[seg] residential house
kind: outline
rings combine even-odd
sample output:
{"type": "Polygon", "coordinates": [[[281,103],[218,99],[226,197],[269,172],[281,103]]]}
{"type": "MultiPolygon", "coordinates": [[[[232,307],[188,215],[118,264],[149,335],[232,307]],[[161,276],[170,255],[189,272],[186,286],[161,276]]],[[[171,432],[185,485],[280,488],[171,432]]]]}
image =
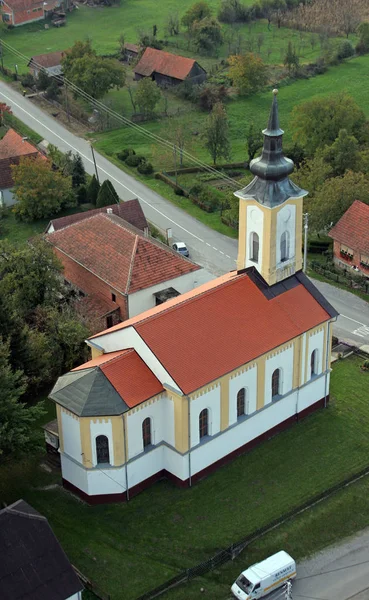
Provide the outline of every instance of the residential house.
{"type": "Polygon", "coordinates": [[[344,214],[334,227],[330,231],[328,235],[334,240],[333,252],[335,265],[345,269],[352,268],[369,278],[369,205],[357,200],[356,200],[344,214]]]}
{"type": "Polygon", "coordinates": [[[10,206],[15,205],[16,201],[13,195],[12,188],[14,184],[11,166],[19,164],[21,158],[44,156],[29,142],[27,138],[23,137],[12,129],[9,129],[5,135],[0,141],[0,196],[5,206],[10,206]]]}
{"type": "Polygon", "coordinates": [[[45,230],[45,235],[64,228],[72,224],[101,213],[113,214],[123,219],[136,228],[140,230],[146,235],[148,235],[149,229],[147,221],[138,199],[134,199],[124,202],[122,201],[118,204],[116,203],[112,205],[73,214],[57,218],[50,221],[45,230]]]}
{"type": "Polygon", "coordinates": [[[81,294],[77,307],[96,319],[98,330],[102,327],[110,327],[189,290],[213,278],[208,272],[160,242],[147,236],[116,215],[107,213],[99,213],[51,233],[45,236],[63,265],[64,278],[81,294]]]}
{"type": "Polygon", "coordinates": [[[139,55],[140,51],[140,47],[138,45],[130,43],[125,43],[124,46],[124,60],[129,63],[130,63],[137,59],[139,55]]]}
{"type": "Polygon", "coordinates": [[[52,13],[54,9],[61,5],[61,0],[51,0],[47,1],[33,0],[1,0],[2,16],[2,20],[9,25],[18,26],[36,21],[44,20],[48,15],[52,13]]]}
{"type": "Polygon", "coordinates": [[[0,600],[82,600],[82,594],[83,586],[76,575],[74,570],[53,532],[46,518],[39,513],[31,506],[22,499],[0,510],[0,600]]]}
{"type": "Polygon", "coordinates": [[[28,63],[29,68],[31,73],[34,77],[38,77],[40,70],[44,70],[50,77],[62,75],[62,59],[65,55],[65,52],[60,51],[50,53],[33,56],[28,63]]]}
{"type": "Polygon", "coordinates": [[[264,131],[263,155],[251,161],[250,168],[255,177],[249,185],[236,193],[240,203],[239,222],[239,248],[237,269],[91,337],[87,342],[92,352],[92,359],[59,378],[50,395],[56,403],[63,485],[91,503],[127,500],[160,478],[167,477],[180,486],[189,486],[227,461],[294,423],[316,409],[326,407],[329,399],[331,326],[337,314],[302,271],[302,222],[303,198],[307,193],[289,179],[294,163],[283,156],[277,101],[274,95],[268,127],[264,131]]]}
{"type": "Polygon", "coordinates": [[[176,85],[186,80],[190,80],[195,83],[202,83],[206,78],[206,72],[195,60],[163,51],[148,47],[137,64],[134,69],[135,79],[138,80],[144,77],[149,77],[159,85],[163,86],[176,85]]]}

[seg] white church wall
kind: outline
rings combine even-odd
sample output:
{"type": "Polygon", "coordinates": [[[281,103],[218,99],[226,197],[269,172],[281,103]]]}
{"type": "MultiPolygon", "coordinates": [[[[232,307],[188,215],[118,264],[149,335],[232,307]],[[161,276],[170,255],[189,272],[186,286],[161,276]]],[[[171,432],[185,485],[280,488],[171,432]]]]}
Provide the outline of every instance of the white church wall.
{"type": "Polygon", "coordinates": [[[208,409],[209,413],[209,436],[212,436],[216,434],[220,431],[220,405],[221,389],[219,384],[213,387],[215,388],[190,401],[190,421],[191,443],[191,447],[193,447],[200,443],[199,430],[199,416],[202,410],[208,409]]]}
{"type": "Polygon", "coordinates": [[[61,408],[61,414],[63,438],[63,444],[64,452],[75,460],[80,463],[82,462],[82,451],[81,444],[80,425],[78,417],[75,416],[70,413],[65,412],[65,410],[61,408]]]}
{"type": "Polygon", "coordinates": [[[279,210],[277,216],[276,239],[276,254],[277,268],[282,266],[284,267],[295,260],[295,242],[296,214],[296,205],[288,204],[279,210]],[[281,237],[284,232],[287,232],[289,241],[288,248],[288,260],[281,262],[281,244],[280,246],[281,237]]]}
{"type": "Polygon", "coordinates": [[[272,402],[272,374],[277,369],[281,369],[281,395],[283,396],[292,390],[293,376],[293,367],[294,349],[292,344],[291,346],[267,359],[265,365],[265,377],[264,400],[264,406],[272,402]]]}
{"type": "Polygon", "coordinates": [[[128,484],[130,488],[142,482],[163,469],[163,444],[144,453],[138,458],[129,463],[128,464],[128,484]]]}
{"type": "Polygon", "coordinates": [[[90,429],[92,452],[92,465],[87,465],[88,467],[97,466],[96,443],[96,438],[101,435],[107,436],[109,443],[109,454],[110,464],[114,466],[114,448],[113,443],[112,424],[110,419],[102,418],[97,418],[90,421],[90,429]]]}
{"type": "Polygon", "coordinates": [[[74,594],[66,599],[67,600],[81,600],[82,598],[81,592],[76,592],[78,593],[74,594]]]}
{"type": "Polygon", "coordinates": [[[300,380],[302,386],[305,382],[306,380],[305,367],[306,347],[306,333],[304,333],[301,337],[301,349],[300,370],[300,380]]]}
{"type": "Polygon", "coordinates": [[[247,206],[247,221],[246,219],[247,226],[246,237],[245,241],[246,247],[246,263],[245,267],[255,266],[260,272],[263,259],[263,229],[264,215],[262,210],[252,204],[251,206],[247,206]],[[251,252],[251,236],[252,232],[256,232],[259,237],[259,251],[258,262],[250,260],[251,252]]]}
{"type": "Polygon", "coordinates": [[[298,404],[298,411],[300,412],[311,406],[315,403],[320,400],[325,396],[326,382],[326,378],[327,376],[327,389],[329,392],[329,379],[330,375],[328,372],[326,376],[321,376],[313,379],[300,389],[299,393],[298,404]]]}
{"type": "Polygon", "coordinates": [[[123,494],[126,490],[126,482],[125,469],[124,467],[114,468],[108,468],[96,467],[87,471],[87,478],[88,494],[92,496],[94,495],[111,494],[123,494]]]}
{"type": "Polygon", "coordinates": [[[189,477],[189,461],[188,454],[182,455],[171,449],[166,446],[163,446],[163,464],[165,469],[183,481],[187,480],[189,477]]]}
{"type": "Polygon", "coordinates": [[[318,350],[318,355],[316,363],[316,374],[321,374],[323,370],[322,359],[323,361],[324,337],[324,330],[321,330],[308,337],[308,370],[307,377],[310,378],[310,371],[311,367],[310,365],[311,355],[314,350],[318,350]]]}
{"type": "Polygon", "coordinates": [[[152,445],[159,444],[162,440],[174,446],[174,409],[173,402],[164,396],[158,400],[147,404],[133,413],[128,414],[127,420],[128,440],[128,458],[131,459],[144,451],[143,445],[142,428],[143,421],[147,418],[151,418],[151,425],[152,445]]]}
{"type": "Polygon", "coordinates": [[[215,278],[215,276],[211,274],[203,268],[197,270],[169,280],[137,292],[128,296],[129,318],[133,317],[156,306],[156,300],[154,294],[167,288],[172,287],[181,294],[191,290],[215,278]]]}
{"type": "Polygon", "coordinates": [[[245,388],[246,393],[245,397],[246,403],[246,412],[249,416],[256,410],[257,396],[257,365],[240,374],[232,377],[229,382],[229,426],[237,422],[237,395],[241,388],[245,388]]]}
{"type": "Polygon", "coordinates": [[[79,489],[88,494],[87,473],[86,469],[81,465],[74,461],[65,454],[60,452],[61,462],[62,478],[69,482],[79,489]]]}

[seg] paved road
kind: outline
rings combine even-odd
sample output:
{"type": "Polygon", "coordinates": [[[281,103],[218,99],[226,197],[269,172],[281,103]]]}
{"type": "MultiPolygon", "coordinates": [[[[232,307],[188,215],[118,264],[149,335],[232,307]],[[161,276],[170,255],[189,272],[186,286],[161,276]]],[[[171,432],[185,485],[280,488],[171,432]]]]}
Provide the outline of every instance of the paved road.
{"type": "Polygon", "coordinates": [[[329,548],[317,554],[312,558],[298,565],[298,578],[293,584],[293,600],[369,600],[369,528],[357,535],[343,541],[340,545],[329,548]]]}
{"type": "MultiPolygon", "coordinates": [[[[214,274],[219,275],[235,268],[237,252],[237,241],[212,230],[121,170],[96,152],[95,154],[100,180],[111,179],[120,197],[125,200],[137,197],[141,203],[147,218],[162,229],[172,228],[174,239],[183,241],[188,245],[192,259],[214,274]]],[[[14,114],[51,143],[57,146],[63,151],[71,150],[80,154],[88,173],[94,173],[94,168],[90,146],[84,139],[77,137],[27,99],[0,80],[0,98],[11,106],[14,114]]],[[[316,282],[317,286],[342,315],[334,327],[334,333],[341,339],[347,340],[359,345],[369,344],[369,305],[351,294],[323,283],[316,282]]]]}

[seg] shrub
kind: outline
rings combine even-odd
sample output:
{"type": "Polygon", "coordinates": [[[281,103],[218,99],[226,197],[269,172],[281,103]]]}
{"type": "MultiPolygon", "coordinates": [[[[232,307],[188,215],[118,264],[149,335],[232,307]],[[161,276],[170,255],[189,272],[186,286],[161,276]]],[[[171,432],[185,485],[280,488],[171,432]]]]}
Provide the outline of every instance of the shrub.
{"type": "Polygon", "coordinates": [[[218,191],[208,186],[201,184],[195,184],[190,191],[190,195],[194,203],[198,205],[204,210],[208,212],[212,212],[220,206],[221,202],[221,197],[218,191]]]}
{"type": "Polygon", "coordinates": [[[138,164],[137,169],[139,173],[148,175],[152,174],[154,169],[153,168],[152,164],[145,159],[143,159],[139,165],[138,164]]]}
{"type": "Polygon", "coordinates": [[[227,96],[227,90],[224,85],[219,86],[215,85],[211,85],[207,84],[209,85],[202,86],[199,96],[199,104],[202,109],[209,111],[213,109],[214,105],[218,103],[222,103],[226,100],[227,96]]]}
{"type": "Polygon", "coordinates": [[[361,369],[365,371],[369,371],[369,360],[365,360],[361,367],[361,369]]]}
{"type": "Polygon", "coordinates": [[[344,60],[342,59],[348,58],[354,55],[355,51],[351,43],[347,40],[341,42],[338,47],[337,50],[337,56],[339,60],[344,60]]]}
{"type": "Polygon", "coordinates": [[[28,74],[23,75],[21,79],[21,82],[24,87],[27,87],[32,88],[35,84],[35,79],[31,73],[26,73],[28,74]]]}
{"type": "Polygon", "coordinates": [[[218,13],[218,20],[225,23],[245,22],[249,22],[253,17],[253,12],[252,8],[247,7],[238,0],[223,0],[220,9],[218,13]]]}
{"type": "Polygon", "coordinates": [[[135,155],[136,153],[134,149],[130,148],[125,148],[127,149],[123,149],[121,152],[117,153],[117,155],[118,159],[124,162],[130,154],[131,155],[135,155]]]}
{"type": "Polygon", "coordinates": [[[134,154],[135,155],[129,154],[131,155],[128,155],[125,161],[128,166],[133,167],[138,167],[143,160],[145,160],[144,157],[134,154]]]}
{"type": "Polygon", "coordinates": [[[81,185],[78,189],[76,194],[77,198],[77,200],[78,206],[87,202],[87,189],[86,185],[81,185]]]}
{"type": "Polygon", "coordinates": [[[363,55],[369,52],[369,48],[365,42],[361,40],[357,43],[357,44],[355,48],[356,53],[359,55],[363,55]]]}
{"type": "Polygon", "coordinates": [[[180,188],[175,188],[174,191],[177,196],[184,196],[184,193],[182,189],[180,188]]]}

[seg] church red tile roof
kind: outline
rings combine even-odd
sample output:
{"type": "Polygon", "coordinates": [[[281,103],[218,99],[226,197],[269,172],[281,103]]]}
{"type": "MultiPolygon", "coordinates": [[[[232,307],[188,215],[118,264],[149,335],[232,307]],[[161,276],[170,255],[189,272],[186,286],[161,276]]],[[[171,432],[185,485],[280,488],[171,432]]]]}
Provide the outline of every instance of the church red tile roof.
{"type": "Polygon", "coordinates": [[[133,71],[138,74],[144,76],[151,76],[151,74],[155,72],[180,80],[185,80],[196,62],[195,60],[163,51],[148,47],[133,71]]]}
{"type": "Polygon", "coordinates": [[[304,285],[294,278],[292,289],[287,289],[269,300],[245,271],[239,274],[232,272],[148,311],[93,337],[98,345],[100,336],[132,326],[137,332],[182,391],[188,394],[283,344],[329,319],[330,315],[304,285]]]}
{"type": "Polygon", "coordinates": [[[123,219],[138,229],[144,231],[148,226],[147,221],[138,199],[134,199],[118,203],[112,205],[87,211],[77,213],[54,219],[50,221],[45,231],[47,234],[52,225],[54,231],[57,231],[72,224],[101,213],[108,213],[109,209],[111,209],[113,214],[123,219]]]}
{"type": "Polygon", "coordinates": [[[109,214],[99,214],[48,235],[46,239],[57,249],[101,279],[113,288],[124,294],[130,294],[194,271],[198,270],[200,267],[154,239],[145,237],[142,233],[131,227],[120,218],[109,214]]]}
{"type": "Polygon", "coordinates": [[[330,231],[328,235],[332,238],[350,247],[355,250],[361,251],[369,254],[369,205],[365,204],[361,201],[355,200],[348,210],[344,214],[334,227],[330,231]]]}
{"type": "Polygon", "coordinates": [[[93,367],[98,367],[103,373],[130,409],[164,391],[163,387],[159,381],[136,352],[132,349],[115,352],[102,355],[72,370],[79,371],[93,367]]]}

